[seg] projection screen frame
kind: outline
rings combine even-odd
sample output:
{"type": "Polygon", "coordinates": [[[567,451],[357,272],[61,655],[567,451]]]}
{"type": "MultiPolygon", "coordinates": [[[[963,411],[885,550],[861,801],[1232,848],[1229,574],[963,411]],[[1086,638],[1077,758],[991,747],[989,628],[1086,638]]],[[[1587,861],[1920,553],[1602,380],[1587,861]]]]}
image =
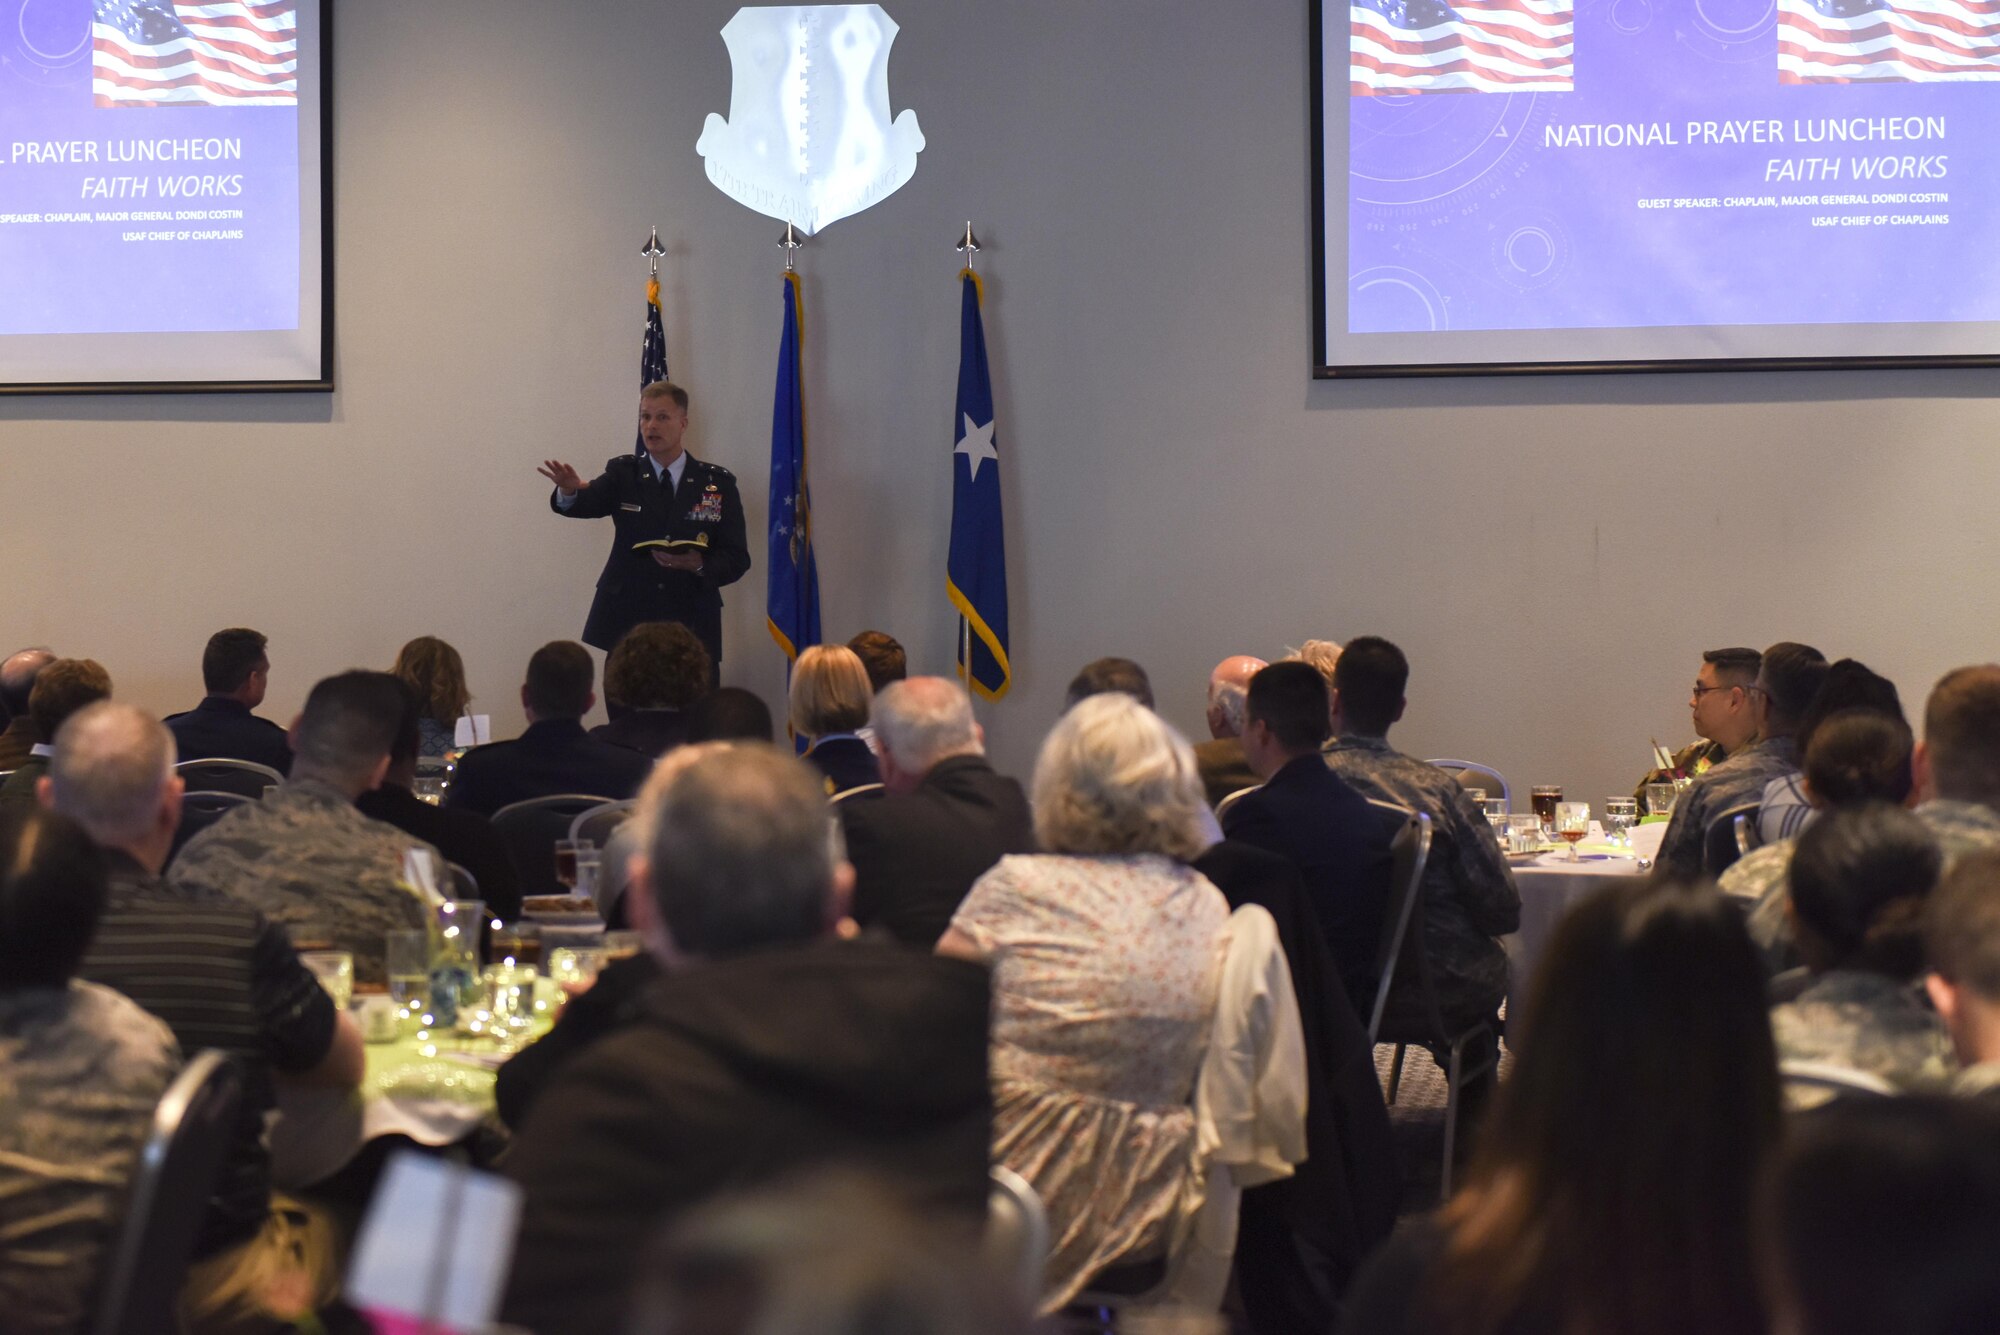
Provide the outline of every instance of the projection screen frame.
{"type": "Polygon", "coordinates": [[[1879,370],[1914,368],[2000,368],[2000,349],[1994,353],[1592,360],[1539,360],[1464,362],[1330,364],[1327,336],[1330,294],[1327,283],[1326,81],[1323,12],[1329,0],[1305,0],[1309,24],[1309,222],[1312,258],[1311,348],[1313,380],[1531,375],[1581,375],[1726,371],[1879,370]]]}
{"type": "Polygon", "coordinates": [[[299,380],[0,382],[0,396],[279,393],[331,393],[335,388],[333,372],[334,337],[333,48],[333,3],[323,0],[318,7],[318,60],[320,243],[320,366],[318,378],[299,380]]]}

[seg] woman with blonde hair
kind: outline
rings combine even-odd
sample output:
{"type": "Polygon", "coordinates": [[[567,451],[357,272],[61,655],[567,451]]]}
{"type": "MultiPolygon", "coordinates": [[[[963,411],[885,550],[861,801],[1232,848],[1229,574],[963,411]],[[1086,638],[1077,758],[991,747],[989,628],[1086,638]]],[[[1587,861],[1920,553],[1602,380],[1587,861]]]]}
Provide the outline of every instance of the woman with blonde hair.
{"type": "Polygon", "coordinates": [[[1163,1276],[1178,1212],[1200,1190],[1193,1093],[1210,1034],[1231,912],[1221,892],[1182,861],[1203,851],[1205,799],[1192,751],[1174,730],[1130,696],[1110,692],[1082,699],[1058,721],[1042,748],[1032,783],[1036,833],[1045,853],[1006,857],[975,884],[938,945],[939,952],[987,962],[993,973],[994,1158],[1030,1180],[1049,1212],[1052,1235],[1044,1306],[1058,1309],[1088,1287],[1148,1290],[1163,1276]]]}
{"type": "Polygon", "coordinates": [[[456,720],[466,712],[470,699],[462,658],[452,645],[435,636],[420,636],[403,645],[390,672],[406,683],[415,693],[419,703],[419,759],[442,758],[454,746],[456,720]]]}
{"type": "Polygon", "coordinates": [[[875,755],[857,733],[868,724],[872,697],[871,685],[860,656],[844,645],[818,645],[802,651],[794,665],[789,696],[789,718],[794,731],[811,742],[803,757],[823,774],[829,796],[882,782],[875,755]]]}

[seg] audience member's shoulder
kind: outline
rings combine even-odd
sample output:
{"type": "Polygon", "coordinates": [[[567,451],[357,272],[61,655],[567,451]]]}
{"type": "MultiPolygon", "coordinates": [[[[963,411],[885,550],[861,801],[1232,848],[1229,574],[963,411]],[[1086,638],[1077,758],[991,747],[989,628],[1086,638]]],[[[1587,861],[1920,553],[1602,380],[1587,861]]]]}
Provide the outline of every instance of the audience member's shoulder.
{"type": "Polygon", "coordinates": [[[72,1016],[81,1029],[106,1045],[122,1061],[133,1063],[132,1071],[142,1071],[146,1065],[172,1067],[179,1055],[171,1030],[160,1020],[121,993],[103,985],[78,979],[71,982],[72,1016]]]}

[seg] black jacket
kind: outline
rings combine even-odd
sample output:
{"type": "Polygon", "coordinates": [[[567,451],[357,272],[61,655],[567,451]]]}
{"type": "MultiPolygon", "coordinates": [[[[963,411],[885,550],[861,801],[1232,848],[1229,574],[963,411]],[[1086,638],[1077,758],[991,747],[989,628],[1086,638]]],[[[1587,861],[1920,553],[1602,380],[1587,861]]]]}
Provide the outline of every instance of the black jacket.
{"type": "Polygon", "coordinates": [[[864,927],[880,926],[902,941],[928,950],[934,946],[974,882],[1005,854],[1035,852],[1032,814],[1018,782],[996,773],[981,756],[959,756],[938,762],[912,793],[840,804],[848,855],[857,875],[852,915],[864,927]]]}
{"type": "Polygon", "coordinates": [[[669,497],[647,457],[628,454],[607,460],[604,471],[577,494],[569,509],[562,509],[552,488],[549,506],[559,514],[582,519],[610,517],[616,521],[613,544],[602,571],[582,637],[584,642],[608,652],[631,626],[650,620],[676,621],[690,627],[719,662],[720,588],[739,579],[750,567],[743,508],[734,476],[728,469],[689,456],[678,487],[669,497]],[[705,533],[709,543],[699,575],[658,567],[648,551],[633,551],[634,543],[658,539],[691,539],[705,533]]]}
{"type": "Polygon", "coordinates": [[[829,796],[852,788],[881,783],[881,778],[878,761],[866,742],[853,735],[832,735],[816,741],[803,758],[821,772],[829,796]]]}
{"type": "MultiPolygon", "coordinates": [[[[362,794],[355,804],[364,815],[390,824],[437,848],[447,860],[465,868],[478,883],[479,897],[492,915],[510,923],[520,916],[522,892],[517,874],[503,841],[486,816],[468,809],[434,806],[421,800],[407,787],[386,783],[381,788],[362,794]]],[[[438,886],[449,898],[449,885],[438,886]]]]}
{"type": "Polygon", "coordinates": [[[253,714],[248,707],[233,699],[210,694],[192,710],[170,716],[163,721],[175,738],[179,761],[216,758],[237,759],[264,765],[287,775],[293,757],[285,729],[253,714]]]}
{"type": "Polygon", "coordinates": [[[531,798],[565,793],[590,794],[618,801],[633,796],[651,771],[652,758],[632,750],[588,737],[577,719],[550,719],[531,724],[519,738],[472,748],[461,757],[444,803],[449,807],[467,809],[489,816],[506,805],[531,798]]]}
{"type": "Polygon", "coordinates": [[[525,1189],[524,1209],[504,1318],[546,1335],[620,1330],[643,1247],[663,1221],[722,1192],[835,1161],[861,1165],[906,1188],[919,1203],[980,1218],[986,1202],[991,1112],[987,1062],[988,976],[980,966],[871,941],[828,941],[696,964],[657,980],[645,993],[639,1019],[596,1043],[562,1070],[529,1112],[506,1157],[505,1172],[525,1189]]]}
{"type": "Polygon", "coordinates": [[[589,735],[593,739],[639,752],[654,759],[687,740],[687,710],[663,709],[627,710],[609,721],[590,730],[589,735]]]}

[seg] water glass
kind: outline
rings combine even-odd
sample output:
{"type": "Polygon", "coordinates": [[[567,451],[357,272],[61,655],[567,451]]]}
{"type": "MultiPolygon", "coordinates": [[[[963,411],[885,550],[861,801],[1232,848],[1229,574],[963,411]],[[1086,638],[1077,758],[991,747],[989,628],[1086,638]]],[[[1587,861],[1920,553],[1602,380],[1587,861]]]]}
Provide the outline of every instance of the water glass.
{"type": "Polygon", "coordinates": [[[578,864],[580,856],[587,853],[594,855],[597,850],[594,841],[563,838],[555,841],[555,873],[558,881],[574,892],[578,877],[578,864]]]}
{"type": "Polygon", "coordinates": [[[642,952],[643,944],[639,933],[635,931],[609,931],[603,934],[602,948],[604,960],[608,962],[636,956],[642,952]]]}
{"type": "Polygon", "coordinates": [[[1588,834],[1590,823],[1590,807],[1588,803],[1566,801],[1557,804],[1555,816],[1557,836],[1569,844],[1568,860],[1574,862],[1579,860],[1575,845],[1588,834]]]}
{"type": "Polygon", "coordinates": [[[486,916],[486,905],[479,900],[446,900],[435,910],[436,929],[431,941],[430,970],[430,1010],[438,1027],[447,1029],[455,1026],[461,1005],[476,1002],[480,930],[486,916]]]}
{"type": "Polygon", "coordinates": [[[1545,838],[1553,838],[1555,833],[1556,809],[1563,798],[1563,788],[1559,785],[1536,785],[1531,788],[1531,808],[1540,820],[1545,838]]]}
{"type": "Polygon", "coordinates": [[[1648,814],[1655,816],[1671,816],[1678,796],[1678,786],[1672,782],[1653,782],[1645,785],[1645,791],[1648,814]]]}
{"type": "Polygon", "coordinates": [[[492,1029],[495,1036],[504,1039],[519,1039],[525,1037],[535,1023],[535,985],[540,972],[532,966],[500,964],[488,967],[485,974],[492,1029]]]}
{"type": "Polygon", "coordinates": [[[345,951],[311,951],[300,954],[300,961],[313,973],[339,1010],[347,1010],[352,998],[354,976],[353,955],[345,951]]]}
{"type": "Polygon", "coordinates": [[[1541,822],[1538,815],[1532,812],[1520,813],[1510,813],[1507,818],[1508,841],[1507,845],[1509,852],[1518,854],[1535,852],[1543,843],[1541,822]]]}
{"type": "Polygon", "coordinates": [[[1604,820],[1612,842],[1631,847],[1630,831],[1637,821],[1637,802],[1629,797],[1613,796],[1606,799],[1604,805],[1604,820]]]}
{"type": "Polygon", "coordinates": [[[569,995],[573,996],[589,989],[594,983],[604,963],[604,953],[601,949],[584,947],[560,947],[549,952],[548,961],[549,976],[569,995]]]}
{"type": "Polygon", "coordinates": [[[440,804],[445,792],[445,781],[441,773],[417,774],[413,782],[413,793],[420,800],[430,805],[436,806],[440,804]]]}
{"type": "Polygon", "coordinates": [[[601,852],[594,846],[577,851],[574,873],[570,887],[572,894],[589,899],[594,906],[601,871],[601,852]]]}
{"type": "Polygon", "coordinates": [[[537,928],[531,924],[517,924],[512,927],[496,927],[490,939],[491,953],[497,961],[528,966],[538,966],[542,963],[543,948],[541,936],[537,928]]]}
{"type": "Polygon", "coordinates": [[[386,933],[386,972],[390,997],[397,1007],[407,1010],[421,1008],[427,999],[430,968],[430,949],[429,934],[423,930],[404,930],[386,933]]]}
{"type": "Polygon", "coordinates": [[[1504,844],[1506,839],[1509,812],[1505,798],[1489,798],[1480,801],[1483,814],[1494,831],[1496,836],[1504,844]]]}

